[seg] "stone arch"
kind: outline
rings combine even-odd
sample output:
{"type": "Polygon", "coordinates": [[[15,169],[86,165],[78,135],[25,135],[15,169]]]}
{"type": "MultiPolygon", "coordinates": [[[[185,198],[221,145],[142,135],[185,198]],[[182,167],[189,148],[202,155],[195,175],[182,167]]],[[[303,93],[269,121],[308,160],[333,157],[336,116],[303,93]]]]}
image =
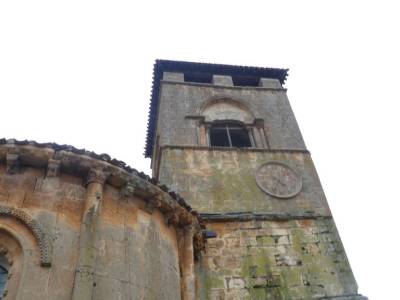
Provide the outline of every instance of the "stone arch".
{"type": "Polygon", "coordinates": [[[22,224],[26,226],[33,235],[38,245],[40,253],[40,260],[41,266],[46,267],[51,266],[51,258],[48,238],[39,223],[35,220],[28,214],[23,211],[24,210],[9,207],[0,205],[0,216],[14,217],[19,220],[22,224]]]}
{"type": "Polygon", "coordinates": [[[255,118],[253,113],[245,103],[241,100],[237,99],[232,99],[231,97],[217,96],[209,99],[202,104],[198,111],[199,115],[204,117],[205,122],[212,122],[216,121],[229,120],[238,121],[244,124],[252,124],[255,118]]]}
{"type": "Polygon", "coordinates": [[[0,258],[2,261],[3,266],[6,265],[7,273],[7,278],[3,287],[0,299],[4,299],[2,297],[6,299],[15,299],[17,296],[22,275],[24,266],[24,254],[23,247],[20,240],[15,233],[13,229],[8,227],[1,224],[0,227],[0,258]]]}

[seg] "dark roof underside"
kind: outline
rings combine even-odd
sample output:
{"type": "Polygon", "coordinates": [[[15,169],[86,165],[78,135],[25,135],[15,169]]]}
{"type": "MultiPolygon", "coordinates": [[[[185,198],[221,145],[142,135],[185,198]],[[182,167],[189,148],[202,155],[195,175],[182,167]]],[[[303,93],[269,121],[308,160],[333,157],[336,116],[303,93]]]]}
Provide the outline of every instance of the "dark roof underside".
{"type": "Polygon", "coordinates": [[[160,60],[156,60],[153,71],[153,80],[147,129],[147,136],[144,157],[151,157],[153,152],[154,140],[156,129],[160,82],[163,76],[163,72],[176,72],[185,74],[185,81],[203,83],[210,83],[211,81],[212,75],[228,75],[232,76],[235,85],[244,86],[257,86],[259,78],[269,78],[278,79],[283,86],[287,76],[288,69],[267,68],[229,65],[202,63],[185,62],[181,61],[160,60]]]}

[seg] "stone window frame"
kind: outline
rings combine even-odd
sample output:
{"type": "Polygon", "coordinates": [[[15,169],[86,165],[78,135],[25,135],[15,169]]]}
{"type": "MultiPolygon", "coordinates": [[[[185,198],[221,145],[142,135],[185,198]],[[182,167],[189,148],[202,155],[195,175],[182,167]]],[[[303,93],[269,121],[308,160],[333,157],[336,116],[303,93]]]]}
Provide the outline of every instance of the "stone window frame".
{"type": "Polygon", "coordinates": [[[197,132],[198,136],[197,141],[198,146],[211,147],[210,136],[210,128],[216,123],[235,123],[245,128],[248,132],[251,144],[251,148],[266,149],[270,148],[265,134],[264,125],[264,121],[261,119],[254,119],[254,123],[244,123],[237,120],[228,119],[224,120],[218,120],[210,122],[206,122],[204,117],[202,116],[198,118],[197,132]]]}
{"type": "Polygon", "coordinates": [[[213,126],[220,125],[229,127],[232,125],[236,125],[241,127],[246,130],[250,141],[250,147],[237,147],[232,145],[232,142],[230,142],[230,146],[225,148],[255,148],[256,146],[251,125],[246,124],[236,120],[232,120],[228,119],[229,120],[219,120],[211,122],[204,122],[205,129],[207,142],[207,146],[210,147],[217,147],[211,145],[211,130],[213,126]]]}
{"type": "Polygon", "coordinates": [[[209,136],[209,130],[214,122],[235,122],[246,128],[249,133],[250,140],[252,145],[251,148],[266,149],[270,148],[264,124],[264,119],[258,117],[254,114],[254,110],[247,104],[245,100],[231,97],[231,95],[220,94],[211,97],[201,103],[197,108],[195,114],[186,116],[187,119],[197,119],[197,146],[211,147],[209,136]],[[204,114],[205,110],[212,105],[220,102],[226,102],[238,107],[249,113],[251,118],[246,121],[228,118],[224,119],[220,119],[206,120],[206,116],[204,114]]]}

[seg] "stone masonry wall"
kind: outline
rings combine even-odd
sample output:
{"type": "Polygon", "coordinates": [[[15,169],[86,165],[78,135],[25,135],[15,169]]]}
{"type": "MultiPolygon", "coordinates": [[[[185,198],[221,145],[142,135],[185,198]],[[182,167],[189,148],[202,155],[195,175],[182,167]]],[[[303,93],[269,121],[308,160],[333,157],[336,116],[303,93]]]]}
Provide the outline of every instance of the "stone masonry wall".
{"type": "Polygon", "coordinates": [[[177,148],[166,148],[162,150],[160,173],[160,180],[170,186],[184,197],[194,207],[201,212],[213,213],[230,212],[296,213],[310,213],[324,215],[331,215],[316,171],[313,164],[310,154],[302,152],[294,152],[259,150],[248,149],[244,150],[237,149],[189,148],[177,148]],[[262,164],[271,161],[278,161],[288,164],[301,175],[303,184],[301,193],[290,199],[279,199],[266,194],[257,186],[255,176],[256,171],[262,164]]]}
{"type": "Polygon", "coordinates": [[[193,146],[197,145],[197,128],[196,121],[186,117],[195,115],[199,115],[200,108],[210,100],[219,98],[236,100],[247,106],[255,118],[263,119],[267,138],[271,149],[305,149],[305,145],[284,89],[269,89],[253,87],[229,87],[201,84],[178,83],[163,81],[161,85],[160,99],[157,126],[157,130],[160,137],[159,145],[186,145],[193,146]]]}
{"type": "Polygon", "coordinates": [[[107,186],[104,192],[105,201],[102,210],[99,226],[99,237],[95,274],[94,299],[155,299],[180,299],[180,279],[177,244],[177,238],[174,230],[166,225],[163,216],[156,211],[151,214],[143,210],[139,202],[128,199],[119,199],[119,190],[112,187],[107,186]]]}
{"type": "MultiPolygon", "coordinates": [[[[15,290],[8,293],[12,299],[34,299],[71,300],[79,252],[79,242],[81,222],[84,206],[86,189],[82,178],[64,174],[54,177],[46,177],[46,170],[27,167],[21,167],[19,171],[11,174],[7,173],[5,165],[0,165],[0,206],[22,212],[30,217],[38,224],[49,241],[49,250],[51,258],[51,266],[41,266],[39,246],[32,233],[24,223],[11,215],[0,214],[0,236],[5,231],[21,244],[23,265],[16,296],[15,290]]],[[[123,197],[120,190],[105,183],[96,243],[93,299],[181,299],[181,294],[176,229],[166,224],[164,216],[156,210],[151,213],[145,207],[144,201],[134,196],[123,197]]],[[[18,275],[15,271],[11,277],[18,275]]]]}
{"type": "Polygon", "coordinates": [[[199,275],[202,284],[206,287],[201,295],[201,299],[225,300],[244,299],[258,300],[271,299],[275,300],[286,299],[319,299],[341,295],[357,295],[357,287],[341,242],[332,219],[305,219],[303,220],[277,221],[258,221],[215,223],[209,223],[207,228],[214,230],[217,234],[217,238],[208,240],[206,252],[202,259],[199,275]]]}

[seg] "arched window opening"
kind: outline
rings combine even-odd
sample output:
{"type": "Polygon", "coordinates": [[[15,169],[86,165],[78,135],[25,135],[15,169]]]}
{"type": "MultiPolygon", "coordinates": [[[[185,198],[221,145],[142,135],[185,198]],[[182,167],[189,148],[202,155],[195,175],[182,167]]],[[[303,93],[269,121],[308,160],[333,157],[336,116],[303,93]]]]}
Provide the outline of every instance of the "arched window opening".
{"type": "Polygon", "coordinates": [[[4,293],[8,278],[9,270],[9,265],[7,260],[5,256],[4,255],[0,255],[0,299],[4,299],[3,298],[4,293]]]}
{"type": "Polygon", "coordinates": [[[234,147],[243,148],[252,146],[248,131],[243,127],[238,124],[232,123],[217,123],[211,126],[209,133],[210,141],[210,146],[229,147],[234,147]]]}

